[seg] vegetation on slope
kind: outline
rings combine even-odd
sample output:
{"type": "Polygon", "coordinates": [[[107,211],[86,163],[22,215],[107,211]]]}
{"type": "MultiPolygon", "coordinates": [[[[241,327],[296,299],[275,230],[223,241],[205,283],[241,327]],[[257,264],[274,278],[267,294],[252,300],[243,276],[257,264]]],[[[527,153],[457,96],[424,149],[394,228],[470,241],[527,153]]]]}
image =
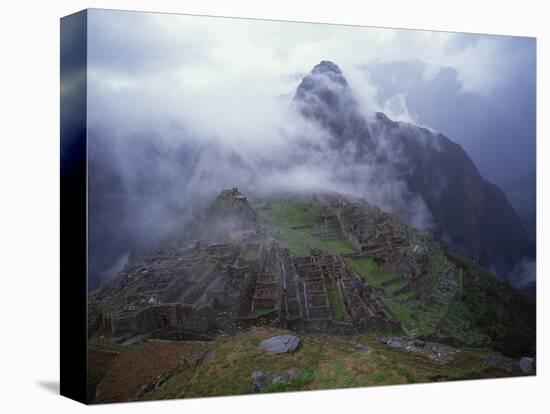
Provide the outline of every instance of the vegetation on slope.
{"type": "MultiPolygon", "coordinates": [[[[351,255],[346,258],[347,263],[375,289],[381,301],[400,322],[409,335],[424,337],[432,337],[458,344],[474,346],[490,346],[506,355],[517,356],[535,354],[535,306],[524,296],[486,270],[467,259],[445,250],[437,243],[412,227],[407,226],[409,242],[423,246],[426,250],[426,261],[428,276],[412,285],[407,277],[393,273],[379,259],[356,256],[357,251],[340,236],[332,240],[324,240],[313,232],[312,222],[321,214],[321,206],[310,197],[291,198],[267,202],[256,201],[254,208],[265,229],[296,255],[308,256],[311,248],[318,248],[337,254],[351,255]],[[448,272],[452,263],[459,269],[448,272]],[[445,276],[448,282],[441,283],[445,276]]],[[[337,318],[345,313],[339,312],[340,303],[336,300],[339,295],[329,295],[333,316],[337,318]]]]}
{"type": "Polygon", "coordinates": [[[359,272],[362,277],[373,287],[379,289],[383,289],[382,283],[390,280],[394,275],[390,270],[373,258],[361,257],[353,257],[351,258],[347,258],[347,262],[355,269],[359,272]]]}
{"type": "Polygon", "coordinates": [[[312,222],[321,212],[319,206],[305,196],[298,199],[283,201],[272,201],[266,206],[260,206],[255,209],[258,216],[264,227],[268,233],[277,239],[281,240],[282,244],[297,256],[309,256],[311,247],[321,249],[338,254],[347,254],[354,253],[355,249],[347,241],[340,237],[329,240],[325,240],[321,237],[313,234],[312,222]]]}
{"type": "Polygon", "coordinates": [[[488,366],[482,359],[467,353],[459,353],[453,361],[446,364],[437,363],[424,355],[382,345],[374,336],[343,337],[319,335],[300,335],[302,346],[293,354],[270,355],[258,346],[261,341],[273,335],[290,332],[268,328],[254,328],[238,335],[218,338],[211,343],[203,363],[182,369],[157,390],[146,395],[143,399],[155,399],[200,397],[220,395],[246,394],[251,392],[251,374],[256,371],[279,373],[294,371],[300,373],[292,380],[268,386],[263,392],[312,390],[428,382],[446,380],[484,378],[511,374],[488,366]],[[366,345],[371,351],[361,353],[356,344],[366,345]]]}
{"type": "MultiPolygon", "coordinates": [[[[260,371],[283,374],[291,371],[298,373],[290,379],[269,385],[262,392],[293,391],[507,376],[516,374],[500,365],[496,366],[488,362],[489,357],[513,363],[492,351],[516,358],[535,355],[535,305],[507,284],[471,261],[443,248],[413,229],[409,228],[409,243],[425,248],[426,277],[414,281],[389,269],[381,259],[361,257],[355,249],[338,234],[333,222],[328,224],[331,238],[323,238],[312,225],[321,213],[321,206],[312,199],[304,198],[291,200],[253,203],[255,213],[266,231],[297,255],[308,256],[312,247],[345,256],[347,263],[373,287],[379,301],[400,321],[406,334],[459,345],[476,344],[481,347],[475,350],[463,348],[450,362],[442,363],[429,358],[426,354],[383,345],[375,336],[300,335],[302,346],[293,354],[269,355],[258,346],[262,340],[277,334],[291,332],[265,327],[255,327],[231,336],[220,336],[211,342],[193,341],[149,341],[111,348],[101,341],[109,340],[95,337],[89,346],[88,394],[90,401],[100,402],[242,394],[251,393],[251,372],[260,371]]],[[[329,281],[325,281],[332,317],[338,321],[350,321],[337,287],[329,281]]],[[[126,297],[134,292],[135,286],[129,284],[122,295],[107,303],[123,310],[126,297]]],[[[261,252],[256,246],[243,251],[248,259],[257,259],[261,252]]],[[[256,316],[273,310],[267,308],[256,308],[248,316],[256,316]]],[[[206,255],[204,264],[206,273],[214,261],[206,255]]],[[[432,349],[431,343],[425,349],[432,349]]]]}
{"type": "Polygon", "coordinates": [[[348,314],[344,303],[340,294],[332,281],[326,281],[325,285],[331,309],[332,318],[336,321],[345,322],[349,322],[350,318],[348,314]]]}
{"type": "Polygon", "coordinates": [[[459,299],[451,305],[455,312],[463,315],[472,322],[471,328],[479,330],[487,334],[491,339],[491,345],[494,349],[511,356],[536,355],[536,308],[534,303],[528,298],[514,289],[507,283],[499,279],[482,267],[465,258],[447,250],[446,254],[449,259],[463,270],[463,277],[462,290],[459,299]]]}

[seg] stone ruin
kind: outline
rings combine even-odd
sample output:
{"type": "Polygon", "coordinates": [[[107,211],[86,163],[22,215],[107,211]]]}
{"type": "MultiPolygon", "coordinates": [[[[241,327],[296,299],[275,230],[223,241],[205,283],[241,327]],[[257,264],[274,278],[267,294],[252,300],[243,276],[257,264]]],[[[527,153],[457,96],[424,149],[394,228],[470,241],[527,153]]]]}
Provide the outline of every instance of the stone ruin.
{"type": "Polygon", "coordinates": [[[351,333],[357,330],[374,330],[395,328],[399,326],[384,309],[363,279],[353,274],[342,258],[316,249],[310,257],[297,257],[274,242],[262,244],[247,244],[243,246],[231,244],[218,244],[191,248],[165,249],[143,261],[130,263],[117,279],[90,297],[90,302],[100,304],[102,309],[98,330],[113,335],[153,332],[160,337],[199,338],[234,332],[238,329],[258,324],[263,324],[304,332],[351,333]],[[334,286],[337,299],[343,303],[347,321],[335,321],[334,308],[327,291],[327,286],[334,286]]]}
{"type": "Polygon", "coordinates": [[[410,228],[401,221],[398,215],[385,212],[361,199],[357,199],[347,196],[325,194],[317,197],[318,201],[326,206],[323,210],[321,220],[325,222],[336,223],[337,230],[333,224],[329,233],[323,233],[327,239],[342,237],[352,244],[359,252],[359,256],[377,258],[396,274],[415,280],[419,279],[427,274],[428,270],[426,263],[420,260],[425,252],[425,248],[420,245],[411,243],[409,234],[410,228]]]}
{"type": "MultiPolygon", "coordinates": [[[[222,333],[230,334],[253,325],[266,325],[304,332],[347,334],[358,332],[400,329],[400,324],[387,309],[377,293],[346,261],[344,256],[317,249],[310,249],[310,256],[302,257],[293,254],[278,241],[263,232],[254,211],[239,191],[235,188],[223,191],[220,197],[225,201],[216,206],[213,217],[233,217],[230,222],[238,224],[229,228],[213,242],[206,237],[184,243],[182,247],[164,249],[139,261],[130,262],[116,279],[89,296],[93,331],[113,335],[128,335],[148,333],[161,337],[190,339],[197,338],[210,338],[222,333]]],[[[323,207],[320,215],[311,223],[312,233],[323,240],[345,238],[356,248],[360,257],[377,257],[394,272],[410,278],[412,283],[426,274],[427,268],[419,258],[424,254],[422,246],[411,243],[406,227],[394,216],[365,203],[338,196],[324,195],[316,199],[323,207]]]]}
{"type": "Polygon", "coordinates": [[[323,331],[352,332],[354,326],[363,329],[378,328],[391,321],[363,281],[349,270],[341,258],[315,250],[310,257],[295,257],[286,249],[272,244],[250,244],[243,246],[224,244],[166,249],[141,261],[129,264],[117,279],[90,297],[90,302],[102,304],[101,330],[115,335],[129,332],[142,333],[152,331],[195,337],[209,336],[258,323],[303,331],[323,331]],[[334,321],[326,287],[328,283],[334,283],[350,317],[346,323],[334,321]],[[251,259],[251,251],[257,258],[251,259]]]}

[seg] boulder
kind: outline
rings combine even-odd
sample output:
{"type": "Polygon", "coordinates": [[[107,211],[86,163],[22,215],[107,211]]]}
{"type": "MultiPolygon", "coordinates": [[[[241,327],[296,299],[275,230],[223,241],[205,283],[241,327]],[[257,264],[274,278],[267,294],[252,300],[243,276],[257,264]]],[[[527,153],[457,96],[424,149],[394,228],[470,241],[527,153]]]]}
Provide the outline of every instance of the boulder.
{"type": "Polygon", "coordinates": [[[385,337],[378,337],[377,339],[380,343],[385,344],[387,344],[389,339],[385,337]]]}
{"type": "Polygon", "coordinates": [[[425,341],[419,339],[415,339],[413,342],[413,345],[416,347],[425,347],[426,344],[425,341]]]}
{"type": "Polygon", "coordinates": [[[534,371],[535,367],[534,362],[534,358],[524,357],[520,359],[519,364],[520,369],[524,374],[528,374],[534,371]]]}
{"type": "Polygon", "coordinates": [[[260,371],[256,371],[251,374],[252,390],[253,393],[257,393],[262,391],[265,385],[266,376],[264,372],[260,371]]]}
{"type": "Polygon", "coordinates": [[[368,346],[360,344],[356,344],[356,346],[355,347],[358,352],[366,353],[370,352],[370,348],[368,346]]]}
{"type": "Polygon", "coordinates": [[[260,347],[273,354],[290,353],[294,352],[300,344],[300,340],[298,337],[290,335],[278,335],[264,340],[260,343],[260,347]]]}
{"type": "Polygon", "coordinates": [[[377,339],[380,343],[388,345],[392,347],[400,348],[404,347],[409,341],[412,345],[412,342],[405,338],[395,337],[378,337],[377,339]]]}
{"type": "Polygon", "coordinates": [[[287,371],[287,375],[289,379],[295,378],[295,377],[299,376],[302,372],[302,371],[294,369],[290,369],[287,371]]]}
{"type": "Polygon", "coordinates": [[[518,363],[512,362],[506,359],[496,357],[489,354],[485,359],[486,364],[492,367],[495,367],[516,373],[521,370],[518,363]]]}
{"type": "Polygon", "coordinates": [[[289,369],[288,371],[280,373],[275,372],[271,371],[254,371],[251,375],[252,393],[260,393],[265,391],[266,387],[274,384],[287,382],[300,375],[302,371],[294,369],[289,369]]]}
{"type": "Polygon", "coordinates": [[[399,338],[390,338],[387,343],[389,346],[399,348],[403,347],[403,343],[401,339],[399,338]]]}

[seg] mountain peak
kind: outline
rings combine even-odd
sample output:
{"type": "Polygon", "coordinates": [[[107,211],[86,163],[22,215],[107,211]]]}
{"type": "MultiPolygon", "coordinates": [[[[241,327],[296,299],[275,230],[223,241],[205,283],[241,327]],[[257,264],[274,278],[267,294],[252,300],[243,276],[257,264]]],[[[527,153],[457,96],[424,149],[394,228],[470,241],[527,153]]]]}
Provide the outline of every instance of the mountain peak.
{"type": "Polygon", "coordinates": [[[342,73],[339,67],[334,63],[330,61],[324,60],[318,64],[314,67],[311,73],[318,73],[333,72],[337,74],[342,75],[342,73]]]}
{"type": "Polygon", "coordinates": [[[311,105],[318,105],[320,101],[334,109],[342,99],[349,100],[349,86],[338,65],[330,61],[323,60],[313,68],[311,72],[305,76],[296,91],[295,100],[306,102],[311,105]]]}
{"type": "Polygon", "coordinates": [[[352,140],[358,144],[358,152],[363,152],[371,144],[370,133],[365,119],[359,110],[359,106],[340,68],[331,61],[323,60],[313,68],[309,74],[304,77],[297,89],[294,99],[300,112],[304,117],[315,121],[332,133],[331,145],[337,147],[345,145],[348,141],[352,140]]]}

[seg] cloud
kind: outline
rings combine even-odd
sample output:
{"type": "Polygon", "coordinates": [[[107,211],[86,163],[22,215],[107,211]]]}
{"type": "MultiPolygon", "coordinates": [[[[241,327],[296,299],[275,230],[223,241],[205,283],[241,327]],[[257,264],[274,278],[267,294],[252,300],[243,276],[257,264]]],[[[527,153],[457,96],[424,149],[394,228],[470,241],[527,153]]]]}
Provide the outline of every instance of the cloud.
{"type": "Polygon", "coordinates": [[[434,68],[455,67],[464,90],[486,92],[510,80],[510,73],[520,73],[526,46],[532,43],[532,39],[518,39],[506,37],[392,29],[189,16],[91,10],[89,17],[89,43],[90,103],[95,112],[92,122],[101,122],[120,113],[119,119],[143,120],[149,116],[165,116],[191,119],[197,127],[209,133],[238,136],[243,134],[239,124],[243,110],[251,114],[250,121],[267,112],[276,112],[275,97],[292,96],[296,85],[295,75],[306,72],[321,60],[332,60],[341,67],[366,110],[378,110],[375,100],[376,85],[371,85],[358,66],[370,63],[384,63],[396,61],[419,60],[426,63],[425,77],[438,73],[434,68]]]}
{"type": "Polygon", "coordinates": [[[521,65],[515,61],[525,55],[521,45],[514,44],[513,53],[508,53],[509,38],[503,37],[298,23],[293,23],[97,10],[90,10],[88,26],[88,126],[94,141],[91,150],[95,155],[95,174],[92,178],[99,191],[92,196],[98,215],[91,243],[98,260],[96,264],[98,274],[112,268],[118,259],[129,250],[131,255],[177,236],[191,215],[188,206],[238,182],[255,191],[333,189],[367,197],[372,202],[390,210],[406,200],[410,222],[422,228],[430,227],[431,220],[423,200],[410,195],[391,170],[374,169],[371,165],[347,165],[340,173],[334,174],[342,164],[336,153],[326,146],[326,132],[301,117],[292,109],[292,98],[301,79],[321,60],[331,60],[340,66],[364,114],[371,117],[373,112],[387,110],[399,120],[414,120],[403,95],[382,103],[377,97],[384,92],[365,71],[365,65],[417,60],[424,62],[420,67],[422,79],[431,79],[444,67],[454,67],[462,88],[485,94],[507,82],[521,65]],[[370,184],[359,187],[349,177],[360,177],[370,184]],[[204,146],[217,150],[201,155],[204,146]]]}

